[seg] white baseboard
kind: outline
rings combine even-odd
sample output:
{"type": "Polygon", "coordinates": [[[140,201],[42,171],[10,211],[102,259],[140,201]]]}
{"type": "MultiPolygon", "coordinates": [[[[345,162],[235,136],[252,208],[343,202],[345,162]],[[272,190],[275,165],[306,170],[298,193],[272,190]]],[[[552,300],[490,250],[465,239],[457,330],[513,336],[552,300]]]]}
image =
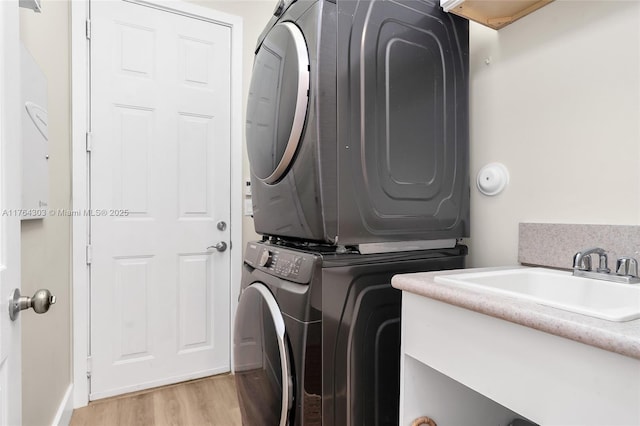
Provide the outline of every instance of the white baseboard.
{"type": "Polygon", "coordinates": [[[69,385],[61,401],[51,426],[69,426],[73,410],[73,384],[69,384],[69,385]]]}

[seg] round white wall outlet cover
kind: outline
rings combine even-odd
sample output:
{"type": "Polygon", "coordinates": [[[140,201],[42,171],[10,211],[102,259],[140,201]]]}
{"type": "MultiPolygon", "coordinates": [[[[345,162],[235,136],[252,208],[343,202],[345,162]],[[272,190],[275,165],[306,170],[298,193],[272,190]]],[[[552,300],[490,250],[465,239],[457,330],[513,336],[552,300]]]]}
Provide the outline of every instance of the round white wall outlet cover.
{"type": "Polygon", "coordinates": [[[503,191],[509,182],[509,173],[506,167],[500,163],[490,163],[481,168],[477,175],[477,178],[476,182],[478,190],[484,195],[493,196],[498,194],[503,191]]]}

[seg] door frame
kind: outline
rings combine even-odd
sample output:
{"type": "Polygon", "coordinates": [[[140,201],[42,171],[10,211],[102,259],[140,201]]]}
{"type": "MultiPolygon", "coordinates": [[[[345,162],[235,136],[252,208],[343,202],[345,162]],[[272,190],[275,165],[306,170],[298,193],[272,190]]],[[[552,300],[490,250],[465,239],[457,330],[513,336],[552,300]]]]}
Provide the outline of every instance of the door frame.
{"type": "MultiPolygon", "coordinates": [[[[240,289],[240,281],[242,266],[242,229],[243,175],[242,146],[243,142],[242,77],[242,18],[179,0],[166,1],[160,0],[124,0],[129,2],[212,22],[229,27],[231,31],[231,173],[230,280],[230,336],[233,336],[233,321],[240,289]]],[[[89,107],[90,103],[89,78],[90,66],[89,45],[87,35],[89,12],[89,0],[80,0],[71,2],[72,140],[72,211],[82,212],[89,208],[89,166],[87,149],[90,114],[89,107]]],[[[89,358],[90,340],[90,271],[87,262],[90,227],[89,218],[79,214],[72,217],[73,360],[74,408],[86,406],[89,400],[89,386],[87,374],[91,367],[89,358]]],[[[230,351],[234,347],[230,342],[230,351]]]]}
{"type": "MultiPolygon", "coordinates": [[[[8,210],[20,208],[21,200],[19,196],[21,183],[21,152],[20,77],[19,3],[15,0],[11,0],[0,3],[0,60],[2,64],[0,71],[0,165],[10,167],[0,167],[0,177],[2,208],[8,210]]],[[[22,418],[22,377],[21,322],[19,318],[14,322],[8,319],[9,291],[13,288],[21,289],[21,247],[20,220],[17,216],[0,217],[5,236],[0,243],[5,245],[16,241],[17,247],[4,246],[1,250],[3,258],[0,262],[6,266],[0,285],[1,294],[0,313],[4,318],[0,332],[0,351],[8,353],[6,361],[7,386],[14,386],[9,389],[1,389],[0,396],[3,400],[0,407],[7,410],[1,413],[0,423],[21,424],[22,418]]],[[[0,380],[0,386],[5,385],[0,380]]]]}

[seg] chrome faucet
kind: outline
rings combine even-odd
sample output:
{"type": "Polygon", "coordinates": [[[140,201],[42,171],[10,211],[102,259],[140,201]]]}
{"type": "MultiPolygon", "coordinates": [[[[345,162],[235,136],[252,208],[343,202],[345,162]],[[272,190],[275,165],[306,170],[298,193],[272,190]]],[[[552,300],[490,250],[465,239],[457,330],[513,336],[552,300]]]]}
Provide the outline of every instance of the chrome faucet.
{"type": "Polygon", "coordinates": [[[611,271],[608,267],[608,258],[606,252],[601,248],[597,247],[578,252],[574,255],[574,262],[573,266],[574,270],[587,271],[592,271],[591,262],[591,255],[596,253],[599,257],[599,265],[596,271],[602,273],[608,273],[611,271]]]}
{"type": "Polygon", "coordinates": [[[577,252],[573,258],[573,276],[592,278],[629,284],[640,283],[640,277],[638,277],[638,263],[636,259],[628,257],[622,257],[617,260],[616,266],[616,270],[613,274],[608,267],[608,258],[606,252],[602,249],[597,247],[577,252]],[[592,269],[591,254],[597,254],[599,258],[598,268],[594,271],[592,269]]]}

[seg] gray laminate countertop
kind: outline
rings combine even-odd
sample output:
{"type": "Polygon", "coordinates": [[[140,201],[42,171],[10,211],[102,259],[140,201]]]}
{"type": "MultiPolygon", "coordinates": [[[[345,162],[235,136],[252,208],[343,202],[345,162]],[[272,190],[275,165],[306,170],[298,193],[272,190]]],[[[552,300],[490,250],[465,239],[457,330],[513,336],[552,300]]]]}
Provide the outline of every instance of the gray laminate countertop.
{"type": "Polygon", "coordinates": [[[457,273],[464,273],[509,269],[510,268],[483,268],[402,274],[393,277],[392,284],[395,288],[444,302],[525,326],[630,357],[640,359],[640,319],[623,322],[614,322],[574,313],[546,306],[530,301],[504,295],[497,295],[479,290],[475,290],[454,284],[442,284],[434,281],[434,277],[457,273]]]}

